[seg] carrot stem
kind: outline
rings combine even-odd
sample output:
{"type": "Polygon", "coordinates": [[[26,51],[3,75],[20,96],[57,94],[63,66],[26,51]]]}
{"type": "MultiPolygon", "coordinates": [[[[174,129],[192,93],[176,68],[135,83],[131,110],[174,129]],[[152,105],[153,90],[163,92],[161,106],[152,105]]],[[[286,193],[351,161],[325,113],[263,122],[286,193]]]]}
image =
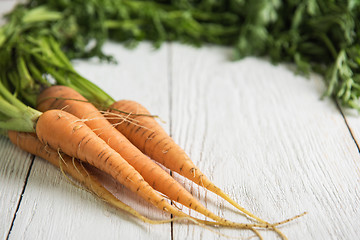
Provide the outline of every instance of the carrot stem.
{"type": "Polygon", "coordinates": [[[9,92],[7,88],[5,88],[0,79],[0,113],[2,114],[0,124],[0,128],[7,130],[13,130],[31,132],[35,132],[35,124],[36,120],[42,113],[38,111],[29,107],[24,104],[13,95],[9,92]]]}

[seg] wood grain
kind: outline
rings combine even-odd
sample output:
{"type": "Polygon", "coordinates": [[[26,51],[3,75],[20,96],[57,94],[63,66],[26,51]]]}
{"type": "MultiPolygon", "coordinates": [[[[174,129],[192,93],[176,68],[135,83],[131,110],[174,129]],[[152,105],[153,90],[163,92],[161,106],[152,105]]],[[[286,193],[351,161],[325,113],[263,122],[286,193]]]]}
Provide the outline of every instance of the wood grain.
{"type": "MultiPolygon", "coordinates": [[[[21,194],[26,184],[26,178],[29,172],[33,157],[14,146],[4,137],[0,135],[0,239],[5,239],[9,233],[19,202],[21,198],[21,194]]],[[[16,3],[16,0],[0,0],[0,26],[4,24],[5,22],[3,15],[11,10],[16,3]]]]}
{"type": "Polygon", "coordinates": [[[19,149],[11,143],[4,137],[0,137],[0,239],[5,239],[11,227],[12,222],[23,190],[28,172],[33,158],[30,154],[24,152],[19,149]]]}
{"type": "MultiPolygon", "coordinates": [[[[172,51],[172,74],[173,78],[172,91],[172,114],[173,136],[190,154],[195,163],[216,183],[248,209],[267,220],[274,222],[293,216],[304,211],[309,211],[308,215],[281,228],[290,239],[354,239],[359,236],[360,220],[358,205],[360,199],[359,192],[359,156],[357,148],[338,109],[330,99],[319,100],[324,88],[321,78],[312,75],[310,79],[296,76],[285,65],[273,66],[265,60],[249,58],[233,63],[226,58],[231,52],[227,48],[207,47],[198,50],[174,43],[172,51]]],[[[174,239],[214,239],[218,237],[206,231],[184,226],[174,225],[174,239]]],[[[225,203],[209,194],[205,195],[200,191],[202,198],[208,196],[207,204],[215,211],[232,219],[238,219],[225,203]]],[[[276,238],[271,232],[263,232],[267,239],[276,238]]],[[[189,188],[197,191],[198,187],[189,184],[189,188]]],[[[229,230],[220,232],[231,234],[229,230]]]]}

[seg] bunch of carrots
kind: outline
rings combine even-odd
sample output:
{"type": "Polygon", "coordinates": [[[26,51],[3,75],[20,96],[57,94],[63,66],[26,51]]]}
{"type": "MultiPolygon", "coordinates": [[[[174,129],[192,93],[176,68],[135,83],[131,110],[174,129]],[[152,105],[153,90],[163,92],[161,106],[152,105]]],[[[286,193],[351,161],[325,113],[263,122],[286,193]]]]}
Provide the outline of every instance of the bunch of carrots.
{"type": "Polygon", "coordinates": [[[9,56],[13,61],[0,61],[0,67],[4,70],[0,76],[0,129],[4,131],[13,143],[29,153],[39,156],[57,166],[64,172],[80,182],[91,191],[112,205],[122,209],[148,223],[163,223],[168,221],[154,221],[143,216],[116,198],[102,186],[89,169],[91,165],[108,174],[129,189],[159,209],[175,216],[172,220],[184,220],[204,226],[217,226],[252,230],[261,239],[260,229],[271,229],[284,239],[287,238],[277,227],[305,214],[305,213],[278,223],[268,223],[245,209],[209,180],[164,130],[144,107],[138,103],[126,100],[116,101],[94,84],[78,74],[53,38],[42,32],[37,35],[24,35],[20,47],[13,36],[20,33],[5,27],[0,30],[7,34],[0,42],[0,53],[4,56],[9,56]],[[177,173],[226,200],[243,214],[252,219],[252,223],[236,223],[223,218],[211,212],[165,171],[152,160],[177,173]],[[200,213],[210,220],[204,220],[192,217],[169,203],[168,198],[200,213]]]}
{"type": "MultiPolygon", "coordinates": [[[[40,93],[37,102],[37,110],[26,107],[33,112],[33,127],[34,133],[13,131],[7,131],[10,140],[24,150],[41,157],[60,167],[65,172],[81,182],[91,190],[108,202],[124,209],[146,221],[151,222],[128,207],[119,203],[97,180],[88,173],[85,163],[93,166],[110,175],[123,185],[161,210],[167,212],[180,219],[186,219],[195,223],[205,225],[213,225],[251,230],[261,238],[258,228],[271,229],[277,232],[281,237],[286,238],[276,227],[293,219],[271,224],[261,219],[243,208],[217,187],[197,168],[187,155],[166,133],[147,110],[137,102],[125,100],[114,102],[107,111],[100,111],[84,97],[73,89],[66,86],[55,85],[47,88],[40,93]],[[181,185],[157,164],[152,161],[149,157],[203,187],[213,192],[226,200],[243,213],[254,220],[254,223],[235,223],[218,216],[207,209],[181,185]],[[166,198],[177,202],[208,217],[212,221],[207,221],[191,217],[169,203],[166,198]]],[[[13,95],[5,96],[10,100],[16,101],[13,95]]],[[[18,106],[23,104],[17,101],[18,106]]]]}

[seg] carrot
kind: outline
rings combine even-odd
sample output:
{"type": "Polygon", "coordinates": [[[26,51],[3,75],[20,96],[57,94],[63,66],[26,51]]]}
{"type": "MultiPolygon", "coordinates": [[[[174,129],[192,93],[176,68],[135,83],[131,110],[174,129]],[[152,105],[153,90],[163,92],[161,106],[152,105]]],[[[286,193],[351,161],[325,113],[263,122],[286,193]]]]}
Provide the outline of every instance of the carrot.
{"type": "MultiPolygon", "coordinates": [[[[48,147],[55,149],[59,152],[63,152],[69,156],[89,163],[112,176],[126,187],[157,207],[176,216],[188,218],[188,215],[183,213],[168,203],[165,198],[161,197],[149,184],[145,182],[141,175],[120,156],[117,152],[113,150],[89,128],[85,125],[83,121],[68,113],[58,110],[52,110],[42,113],[24,104],[16,97],[16,93],[11,92],[0,80],[0,109],[1,121],[0,126],[2,130],[9,130],[31,132],[36,132],[40,141],[48,147]]],[[[227,222],[211,222],[212,225],[234,227],[248,229],[258,233],[255,228],[270,228],[278,225],[258,224],[246,224],[227,222]]]]}
{"type": "Polygon", "coordinates": [[[212,183],[195,165],[184,151],[173,140],[157,122],[155,119],[145,107],[135,101],[125,100],[121,100],[111,105],[107,114],[107,117],[112,124],[137,147],[145,154],[171,170],[174,171],[213,192],[221,197],[245,214],[272,229],[281,237],[286,240],[286,238],[276,226],[286,223],[307,214],[306,212],[275,224],[271,224],[261,219],[242,207],[219,188],[212,183]],[[119,120],[119,114],[123,114],[122,115],[119,120]]]}
{"type": "Polygon", "coordinates": [[[183,217],[166,220],[153,220],[146,217],[118,199],[102,185],[86,163],[81,163],[78,159],[72,158],[64,154],[60,154],[56,151],[48,147],[40,141],[34,133],[29,133],[13,131],[8,131],[8,136],[11,142],[23,150],[46,160],[58,168],[63,172],[70,175],[71,177],[79,182],[89,190],[109,204],[130,214],[146,223],[155,224],[160,224],[167,223],[178,220],[184,220],[186,219],[194,222],[209,225],[215,225],[216,223],[212,222],[202,221],[199,219],[189,217],[185,218],[183,217]]]}
{"type": "MultiPolygon", "coordinates": [[[[190,217],[186,218],[182,217],[173,218],[165,220],[155,220],[147,218],[128,205],[119,200],[102,185],[86,163],[82,163],[76,159],[63,154],[61,155],[56,151],[41,143],[34,133],[29,133],[12,131],[8,131],[8,136],[12,143],[16,145],[23,150],[46,160],[60,169],[65,174],[67,174],[87,188],[87,190],[93,193],[112,206],[124,211],[130,214],[146,223],[153,224],[161,224],[184,220],[188,220],[196,224],[208,225],[213,226],[217,224],[214,222],[202,221],[202,220],[190,217]]],[[[207,229],[216,233],[216,234],[223,235],[220,233],[207,228],[207,229]]],[[[262,239],[261,235],[257,232],[256,232],[261,240],[262,239]]],[[[225,235],[224,235],[225,237],[230,237],[225,235]]]]}
{"type": "MultiPolygon", "coordinates": [[[[82,96],[74,90],[70,88],[62,86],[53,86],[44,90],[38,97],[38,109],[45,112],[49,109],[62,109],[80,118],[84,118],[86,124],[101,138],[129,162],[144,178],[152,186],[166,195],[170,198],[215,220],[221,225],[228,226],[242,226],[219,217],[208,210],[196,199],[168,174],[127,140],[120,132],[116,131],[103,115],[90,103],[82,96]]],[[[281,237],[286,238],[280,231],[270,224],[266,223],[261,227],[269,228],[273,228],[281,237]]]]}
{"type": "Polygon", "coordinates": [[[43,112],[52,109],[62,109],[81,119],[86,119],[85,124],[90,128],[113,149],[117,152],[132,166],[139,172],[144,179],[150,186],[164,194],[172,200],[179,202],[185,206],[219,222],[227,222],[226,220],[214,214],[205,207],[182,186],[173,178],[159,166],[137,148],[123,135],[113,127],[109,121],[99,112],[95,106],[90,103],[81,95],[73,89],[65,86],[53,86],[44,90],[38,97],[38,104],[37,109],[43,112]]]}
{"type": "Polygon", "coordinates": [[[36,133],[41,142],[54,149],[58,149],[70,156],[85,161],[110,175],[126,187],[140,196],[158,208],[180,217],[186,217],[185,214],[175,208],[171,205],[150,186],[135,169],[126,162],[117,152],[112,149],[78,118],[66,112],[59,110],[50,110],[43,113],[38,119],[36,126],[36,133]]]}
{"type": "Polygon", "coordinates": [[[126,212],[147,223],[154,224],[160,224],[168,222],[172,220],[153,220],[146,217],[118,199],[103,186],[96,177],[91,172],[88,165],[82,163],[76,159],[63,154],[61,155],[56,151],[48,147],[41,142],[34,133],[27,133],[23,132],[9,131],[8,136],[12,143],[16,145],[23,150],[46,160],[57,167],[87,188],[90,191],[111,205],[126,212]]]}
{"type": "MultiPolygon", "coordinates": [[[[59,110],[50,110],[43,113],[38,119],[36,126],[36,134],[41,142],[53,149],[57,149],[72,157],[77,158],[90,164],[110,175],[126,187],[159,209],[179,217],[189,218],[189,215],[182,212],[170,204],[145,181],[140,174],[119,155],[116,151],[111,148],[90,129],[83,121],[69,113],[59,110]]],[[[256,224],[236,223],[225,220],[226,221],[211,223],[215,225],[247,229],[257,232],[253,227],[264,228],[271,228],[272,226],[268,224],[256,224]]],[[[202,221],[197,222],[202,223],[202,221]]]]}
{"type": "Polygon", "coordinates": [[[220,196],[242,212],[261,223],[268,223],[242,207],[208,179],[195,165],[183,149],[178,146],[174,141],[157,122],[150,114],[146,108],[137,102],[128,100],[120,100],[110,106],[108,117],[110,122],[137,147],[146,155],[170,169],[189,179],[198,185],[202,186],[220,196]],[[121,120],[115,116],[119,114],[122,114],[121,120]]]}

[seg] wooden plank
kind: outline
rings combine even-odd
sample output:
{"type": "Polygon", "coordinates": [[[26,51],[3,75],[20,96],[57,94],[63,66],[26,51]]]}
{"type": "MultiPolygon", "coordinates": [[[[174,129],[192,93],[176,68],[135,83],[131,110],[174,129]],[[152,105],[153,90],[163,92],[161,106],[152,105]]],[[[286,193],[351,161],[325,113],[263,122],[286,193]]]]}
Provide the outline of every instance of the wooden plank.
{"type": "MultiPolygon", "coordinates": [[[[342,107],[342,109],[347,126],[348,124],[349,130],[350,132],[354,140],[359,149],[360,143],[360,115],[358,111],[356,110],[342,107]]],[[[356,162],[356,164],[360,164],[359,162],[356,162]]]]}
{"type": "Polygon", "coordinates": [[[19,149],[11,143],[8,139],[4,137],[0,137],[0,239],[5,239],[10,229],[12,221],[18,205],[19,200],[21,196],[28,171],[32,161],[31,155],[24,152],[19,149]]]}
{"type": "MultiPolygon", "coordinates": [[[[43,161],[36,159],[28,183],[19,212],[9,239],[145,239],[170,239],[171,224],[157,225],[156,226],[145,224],[109,207],[103,202],[92,195],[74,186],[56,169],[43,161]]],[[[168,57],[166,45],[154,53],[150,44],[142,44],[135,50],[128,50],[116,44],[108,43],[105,47],[106,52],[114,54],[119,63],[118,65],[105,63],[100,63],[94,59],[88,62],[82,61],[75,61],[75,68],[81,73],[97,84],[116,99],[129,98],[142,102],[154,112],[161,115],[168,122],[167,61],[168,57]]],[[[119,198],[142,213],[152,218],[159,219],[171,218],[164,214],[124,189],[120,186],[114,186],[110,179],[106,179],[107,184],[113,185],[113,190],[119,198]]]]}
{"type": "MultiPolygon", "coordinates": [[[[308,215],[281,228],[290,239],[356,239],[360,234],[360,217],[359,210],[360,194],[359,153],[350,135],[343,118],[334,103],[328,99],[319,100],[325,88],[320,77],[313,76],[309,79],[297,76],[285,65],[273,66],[266,60],[249,58],[236,62],[230,62],[226,57],[231,55],[231,49],[215,47],[208,47],[197,50],[190,47],[174,44],[171,52],[172,74],[172,133],[175,139],[190,155],[193,160],[214,182],[228,193],[243,206],[264,219],[275,222],[291,217],[304,211],[309,211],[308,215]]],[[[197,187],[179,178],[197,195],[201,197],[206,205],[216,213],[237,221],[246,221],[235,213],[229,205],[210,193],[205,193],[197,187]]],[[[220,236],[198,227],[174,224],[174,239],[216,239],[220,236]]],[[[253,233],[240,233],[234,230],[221,230],[221,233],[237,236],[249,236],[253,233]]],[[[262,232],[267,239],[273,239],[277,236],[270,231],[262,232]]]]}
{"type": "MultiPolygon", "coordinates": [[[[5,239],[10,229],[21,195],[32,160],[32,156],[22,151],[10,143],[6,137],[0,137],[0,239],[5,239]]],[[[11,10],[15,4],[16,0],[4,0],[0,2],[0,26],[4,24],[5,22],[3,15],[11,10]]]]}

